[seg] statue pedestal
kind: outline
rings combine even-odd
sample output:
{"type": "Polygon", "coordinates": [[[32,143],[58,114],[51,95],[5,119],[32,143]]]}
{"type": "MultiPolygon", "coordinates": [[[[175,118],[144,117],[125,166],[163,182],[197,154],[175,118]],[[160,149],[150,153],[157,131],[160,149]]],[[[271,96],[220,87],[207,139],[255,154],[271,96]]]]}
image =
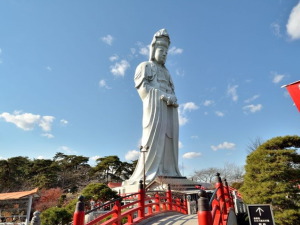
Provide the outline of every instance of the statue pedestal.
{"type": "MultiPolygon", "coordinates": [[[[178,191],[192,191],[199,190],[199,187],[195,187],[197,186],[201,186],[207,189],[210,189],[214,187],[211,184],[207,183],[201,183],[190,180],[185,177],[162,176],[161,176],[159,176],[155,178],[150,182],[146,184],[146,190],[149,191],[164,191],[168,190],[168,185],[170,185],[171,189],[171,190],[178,191]]],[[[139,181],[137,181],[133,184],[129,184],[125,181],[124,180],[121,187],[114,188],[114,190],[118,192],[120,194],[129,194],[138,192],[139,188],[139,181]]]]}

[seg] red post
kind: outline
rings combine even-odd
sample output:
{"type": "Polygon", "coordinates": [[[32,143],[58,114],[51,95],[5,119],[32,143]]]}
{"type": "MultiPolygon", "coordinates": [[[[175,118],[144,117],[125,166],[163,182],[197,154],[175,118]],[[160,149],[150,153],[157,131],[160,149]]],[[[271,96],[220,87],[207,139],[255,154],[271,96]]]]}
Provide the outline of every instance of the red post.
{"type": "Polygon", "coordinates": [[[84,204],[84,198],[83,196],[79,196],[78,199],[78,201],[76,205],[75,211],[73,215],[73,225],[84,225],[84,219],[85,215],[84,208],[85,207],[84,204]]]}
{"type": "Polygon", "coordinates": [[[228,209],[229,208],[233,207],[233,202],[231,194],[229,188],[229,186],[226,179],[224,179],[225,183],[225,189],[227,197],[226,205],[228,209]]]}
{"type": "Polygon", "coordinates": [[[224,189],[221,177],[220,178],[220,173],[218,173],[216,174],[217,178],[217,182],[215,186],[217,190],[217,198],[218,198],[220,202],[220,206],[221,214],[227,214],[226,204],[225,200],[224,189]]]}
{"type": "Polygon", "coordinates": [[[114,222],[113,225],[121,225],[121,201],[119,200],[118,199],[115,203],[114,207],[113,205],[113,210],[114,210],[117,212],[113,213],[112,217],[115,218],[117,218],[117,222],[114,222]]]}
{"type": "Polygon", "coordinates": [[[155,212],[159,212],[160,210],[160,197],[157,192],[155,195],[155,204],[156,202],[155,208],[155,212]]]}
{"type": "Polygon", "coordinates": [[[172,210],[172,194],[170,184],[168,184],[168,189],[166,194],[167,200],[167,210],[172,210]]]}
{"type": "Polygon", "coordinates": [[[138,217],[144,218],[145,216],[145,193],[143,185],[143,181],[141,180],[140,179],[139,186],[139,190],[138,199],[139,201],[138,206],[140,209],[138,211],[138,217]]]}
{"type": "Polygon", "coordinates": [[[204,190],[200,190],[199,195],[200,198],[198,200],[198,225],[213,225],[212,216],[211,211],[209,205],[209,200],[208,200],[206,192],[204,190]]]}

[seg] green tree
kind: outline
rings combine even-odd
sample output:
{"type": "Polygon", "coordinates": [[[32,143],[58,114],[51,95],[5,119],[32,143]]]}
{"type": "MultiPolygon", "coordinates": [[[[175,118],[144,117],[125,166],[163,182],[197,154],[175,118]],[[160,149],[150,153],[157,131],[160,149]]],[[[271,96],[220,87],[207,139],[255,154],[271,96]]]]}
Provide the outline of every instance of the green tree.
{"type": "Polygon", "coordinates": [[[55,165],[59,168],[59,172],[57,173],[58,179],[58,186],[65,190],[68,190],[72,192],[76,191],[78,188],[86,185],[88,180],[89,180],[89,176],[88,175],[91,168],[87,163],[89,159],[88,157],[73,155],[67,155],[59,152],[54,156],[53,160],[55,165]]]}
{"type": "Polygon", "coordinates": [[[117,192],[111,189],[106,185],[102,183],[91,183],[84,188],[81,193],[85,198],[86,201],[88,201],[92,199],[94,200],[98,200],[104,202],[113,199],[118,198],[117,192]]]}
{"type": "Polygon", "coordinates": [[[32,187],[29,185],[30,181],[30,169],[32,165],[32,162],[27,158],[29,157],[16,156],[18,157],[13,157],[6,160],[0,160],[0,167],[1,191],[12,191],[25,190],[32,187]]]}
{"type": "Polygon", "coordinates": [[[64,208],[55,207],[51,207],[41,213],[41,224],[46,225],[52,225],[56,224],[67,225],[72,221],[72,214],[67,210],[64,208]]]}
{"type": "Polygon", "coordinates": [[[247,160],[245,168],[244,184],[240,190],[243,196],[244,201],[248,204],[271,204],[273,208],[276,224],[281,225],[298,225],[300,220],[300,191],[298,187],[300,180],[300,157],[297,151],[300,146],[300,136],[285,136],[283,137],[275,137],[260,145],[256,150],[251,152],[247,157],[247,160]]]}
{"type": "Polygon", "coordinates": [[[93,173],[98,175],[99,180],[102,180],[106,182],[107,183],[110,181],[122,181],[121,175],[122,175],[123,168],[123,164],[120,160],[118,156],[112,155],[114,156],[108,156],[100,158],[97,159],[98,164],[94,167],[93,172],[93,173]]]}

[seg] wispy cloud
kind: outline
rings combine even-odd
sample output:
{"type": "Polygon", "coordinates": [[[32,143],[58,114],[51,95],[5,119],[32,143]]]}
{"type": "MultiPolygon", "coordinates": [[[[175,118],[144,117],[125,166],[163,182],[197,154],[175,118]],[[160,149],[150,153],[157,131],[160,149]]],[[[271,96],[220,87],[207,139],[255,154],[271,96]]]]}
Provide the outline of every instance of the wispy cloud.
{"type": "Polygon", "coordinates": [[[273,76],[272,82],[276,84],[279,83],[284,79],[286,75],[282,74],[279,74],[275,72],[272,72],[273,76]]]}
{"type": "Polygon", "coordinates": [[[113,36],[109,35],[107,35],[101,38],[101,40],[105,43],[109,45],[113,45],[112,44],[114,40],[113,36]]]}
{"type": "Polygon", "coordinates": [[[237,91],[238,85],[232,85],[234,86],[229,85],[227,89],[227,94],[233,101],[237,101],[238,100],[238,96],[237,91]]]}
{"type": "Polygon", "coordinates": [[[50,133],[44,133],[40,135],[44,137],[45,137],[49,139],[54,138],[54,135],[50,133]]]}
{"type": "Polygon", "coordinates": [[[199,107],[193,102],[188,102],[180,105],[178,110],[179,114],[179,124],[181,125],[185,125],[188,121],[188,119],[186,115],[187,112],[192,112],[190,111],[197,110],[199,107]]]}
{"type": "Polygon", "coordinates": [[[236,144],[225,141],[225,142],[222,143],[215,146],[216,145],[211,145],[211,149],[214,151],[216,151],[222,149],[226,149],[231,150],[235,148],[236,146],[236,144]]]}
{"type": "Polygon", "coordinates": [[[181,54],[183,53],[183,49],[175,47],[176,46],[174,46],[170,48],[168,52],[170,55],[174,55],[181,54]]]}
{"type": "Polygon", "coordinates": [[[136,150],[131,150],[127,152],[125,156],[126,161],[127,160],[132,160],[130,161],[137,160],[139,158],[140,152],[136,150]]]}
{"type": "Polygon", "coordinates": [[[271,24],[271,28],[273,33],[276,37],[282,37],[281,32],[281,28],[279,24],[275,22],[271,24]]]}
{"type": "Polygon", "coordinates": [[[180,141],[178,143],[178,148],[180,149],[184,147],[183,143],[180,141]]]}
{"type": "Polygon", "coordinates": [[[300,39],[300,1],[292,10],[289,16],[289,18],[286,26],[287,30],[287,33],[292,40],[300,39]]]}
{"type": "Polygon", "coordinates": [[[63,119],[61,119],[60,122],[61,125],[67,125],[69,122],[67,120],[63,119]]]}
{"type": "Polygon", "coordinates": [[[181,157],[188,159],[196,158],[201,156],[203,154],[199,152],[188,152],[182,155],[184,156],[181,157]]]}
{"type": "Polygon", "coordinates": [[[47,132],[51,130],[51,127],[55,117],[51,116],[43,116],[30,113],[22,113],[19,111],[15,111],[15,112],[11,114],[6,112],[4,112],[0,114],[0,118],[4,119],[6,122],[15,124],[18,127],[26,131],[33,130],[36,125],[37,125],[42,128],[42,130],[47,132]]]}
{"type": "Polygon", "coordinates": [[[225,115],[223,112],[219,111],[215,111],[215,114],[219,117],[224,117],[225,115]]]}
{"type": "Polygon", "coordinates": [[[109,89],[111,89],[107,84],[105,80],[103,79],[99,81],[99,87],[109,89]]]}
{"type": "Polygon", "coordinates": [[[215,103],[214,102],[213,100],[205,100],[203,104],[205,106],[209,106],[215,103]]]}
{"type": "Polygon", "coordinates": [[[119,77],[119,76],[124,77],[125,75],[126,70],[130,67],[130,66],[129,62],[125,60],[121,60],[120,62],[116,62],[115,65],[111,66],[111,72],[114,76],[119,77]]]}
{"type": "Polygon", "coordinates": [[[94,165],[96,165],[96,160],[100,158],[100,156],[96,155],[98,156],[95,156],[89,157],[89,164],[94,165]]]}
{"type": "Polygon", "coordinates": [[[47,66],[46,69],[47,71],[51,72],[52,70],[53,69],[49,66],[47,66]]]}
{"type": "Polygon", "coordinates": [[[259,99],[259,95],[255,95],[251,97],[250,98],[245,100],[244,102],[247,103],[249,103],[257,99],[258,97],[259,99]]]}
{"type": "Polygon", "coordinates": [[[262,104],[256,104],[258,105],[251,104],[250,105],[244,106],[243,109],[245,113],[254,113],[260,111],[262,108],[262,104]]]}
{"type": "Polygon", "coordinates": [[[75,151],[69,147],[67,146],[60,146],[58,149],[58,151],[61,151],[71,154],[73,154],[77,152],[75,151]]]}
{"type": "Polygon", "coordinates": [[[109,60],[112,62],[115,61],[119,59],[119,56],[118,55],[114,55],[110,57],[109,56],[109,60]]]}
{"type": "Polygon", "coordinates": [[[183,77],[185,76],[185,71],[181,69],[176,69],[175,74],[176,72],[176,75],[183,77]]]}

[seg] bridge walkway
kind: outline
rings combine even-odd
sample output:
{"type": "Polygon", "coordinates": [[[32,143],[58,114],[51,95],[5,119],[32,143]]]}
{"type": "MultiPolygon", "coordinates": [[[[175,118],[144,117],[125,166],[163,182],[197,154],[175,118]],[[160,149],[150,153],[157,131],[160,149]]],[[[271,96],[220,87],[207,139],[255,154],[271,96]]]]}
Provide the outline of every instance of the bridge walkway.
{"type": "Polygon", "coordinates": [[[140,225],[198,225],[197,214],[187,215],[182,214],[174,212],[167,212],[149,218],[137,224],[140,225]]]}

